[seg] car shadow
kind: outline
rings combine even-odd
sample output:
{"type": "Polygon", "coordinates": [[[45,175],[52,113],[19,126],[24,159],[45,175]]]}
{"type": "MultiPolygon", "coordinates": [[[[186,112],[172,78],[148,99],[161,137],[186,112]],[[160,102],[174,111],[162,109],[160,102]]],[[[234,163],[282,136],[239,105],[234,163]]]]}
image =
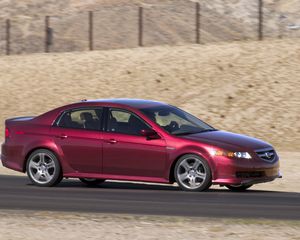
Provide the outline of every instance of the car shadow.
{"type": "MultiPolygon", "coordinates": [[[[55,187],[60,188],[74,188],[101,189],[107,189],[130,190],[141,190],[164,191],[176,191],[183,192],[177,185],[173,184],[174,185],[146,183],[140,182],[111,181],[107,181],[101,184],[94,186],[89,186],[83,183],[78,180],[69,179],[63,181],[58,185],[55,187]]],[[[231,191],[225,187],[221,188],[217,188],[216,186],[212,186],[211,188],[205,191],[206,192],[222,192],[235,193],[235,191],[231,191]]],[[[272,193],[284,193],[279,191],[263,190],[247,189],[249,190],[242,192],[238,192],[241,193],[267,193],[265,192],[272,193]]]]}
{"type": "MultiPolygon", "coordinates": [[[[58,189],[97,189],[102,190],[100,189],[122,190],[145,190],[158,191],[179,192],[183,192],[177,185],[159,184],[138,182],[108,181],[102,184],[95,186],[88,186],[76,179],[64,179],[61,183],[52,188],[58,189]]],[[[31,183],[27,177],[23,176],[18,176],[0,175],[0,180],[7,182],[13,182],[15,186],[25,185],[39,189],[35,185],[31,183]]],[[[281,191],[263,190],[249,189],[243,192],[237,192],[240,193],[250,194],[253,193],[272,193],[287,194],[300,195],[300,193],[295,192],[281,191]]],[[[236,193],[229,190],[225,188],[221,188],[213,186],[208,190],[204,192],[208,193],[236,193]]],[[[51,188],[39,188],[45,190],[47,189],[50,190],[51,188]]]]}
{"type": "Polygon", "coordinates": [[[99,189],[112,189],[141,190],[154,190],[175,191],[180,191],[180,187],[173,185],[166,185],[147,183],[143,183],[133,182],[135,183],[127,182],[111,181],[107,181],[101,184],[95,186],[91,185],[91,186],[85,184],[79,181],[75,180],[64,180],[56,187],[61,188],[78,188],[99,189]]]}

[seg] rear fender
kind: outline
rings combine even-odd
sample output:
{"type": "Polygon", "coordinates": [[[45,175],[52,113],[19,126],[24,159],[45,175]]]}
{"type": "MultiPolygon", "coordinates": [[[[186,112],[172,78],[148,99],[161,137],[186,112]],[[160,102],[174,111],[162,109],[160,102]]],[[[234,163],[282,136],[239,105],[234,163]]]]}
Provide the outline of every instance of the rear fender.
{"type": "Polygon", "coordinates": [[[61,165],[63,172],[64,172],[67,167],[68,169],[68,166],[65,166],[63,160],[62,162],[63,154],[63,153],[59,147],[52,141],[34,141],[24,147],[22,154],[24,160],[23,165],[23,171],[24,173],[26,171],[26,167],[27,161],[32,152],[39,149],[46,149],[54,153],[56,156],[61,165]]]}

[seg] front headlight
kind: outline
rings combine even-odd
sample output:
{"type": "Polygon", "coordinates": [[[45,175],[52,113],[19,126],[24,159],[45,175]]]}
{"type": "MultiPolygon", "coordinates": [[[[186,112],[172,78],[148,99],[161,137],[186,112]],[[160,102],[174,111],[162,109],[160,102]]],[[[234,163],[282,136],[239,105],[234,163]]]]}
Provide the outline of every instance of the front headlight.
{"type": "Polygon", "coordinates": [[[212,150],[211,153],[211,155],[216,156],[220,156],[233,157],[245,159],[250,159],[252,158],[250,154],[247,152],[234,152],[222,150],[212,150]]]}
{"type": "Polygon", "coordinates": [[[251,159],[251,155],[247,152],[234,152],[234,156],[238,158],[240,158],[251,159]]]}

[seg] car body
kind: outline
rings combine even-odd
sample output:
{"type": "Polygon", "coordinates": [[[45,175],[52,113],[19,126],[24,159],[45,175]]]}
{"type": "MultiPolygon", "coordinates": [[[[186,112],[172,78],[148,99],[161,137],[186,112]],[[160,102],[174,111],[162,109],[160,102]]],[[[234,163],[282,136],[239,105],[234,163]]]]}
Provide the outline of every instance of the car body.
{"type": "Polygon", "coordinates": [[[31,180],[38,185],[44,185],[49,186],[60,181],[62,177],[69,178],[79,178],[88,183],[107,179],[116,180],[139,181],[162,183],[172,183],[176,181],[185,190],[205,190],[212,184],[217,184],[235,189],[246,189],[253,184],[271,181],[280,176],[279,169],[279,159],[273,147],[269,144],[263,141],[243,135],[228,132],[215,129],[193,116],[177,108],[167,104],[155,101],[132,99],[105,99],[84,101],[60,107],[36,117],[22,117],[5,120],[5,141],[2,145],[1,158],[3,166],[18,171],[28,173],[28,169],[32,169],[31,180]],[[34,160],[35,156],[55,158],[59,169],[56,176],[58,180],[50,182],[36,181],[32,178],[35,174],[44,176],[42,166],[40,159],[34,160]],[[204,176],[204,171],[207,182],[199,179],[204,176]],[[184,176],[187,179],[180,182],[180,176],[184,176]],[[27,163],[32,158],[32,168],[27,163]],[[199,188],[200,182],[206,185],[199,188]],[[36,152],[44,149],[46,153],[36,152]]]}

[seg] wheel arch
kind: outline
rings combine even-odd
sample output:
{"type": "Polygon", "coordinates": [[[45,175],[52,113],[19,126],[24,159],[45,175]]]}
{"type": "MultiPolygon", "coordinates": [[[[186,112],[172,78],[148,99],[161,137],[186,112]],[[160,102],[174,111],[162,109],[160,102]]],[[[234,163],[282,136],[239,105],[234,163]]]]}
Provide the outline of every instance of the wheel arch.
{"type": "Polygon", "coordinates": [[[169,179],[170,183],[172,183],[176,182],[174,172],[176,164],[181,157],[190,154],[195,155],[202,158],[206,161],[210,168],[211,169],[212,179],[214,179],[215,173],[215,165],[211,159],[203,153],[198,151],[187,151],[187,152],[180,154],[173,160],[171,165],[169,169],[169,179]]]}
{"type": "Polygon", "coordinates": [[[58,161],[61,166],[61,171],[63,170],[62,167],[62,163],[59,157],[59,155],[56,151],[56,150],[48,146],[38,146],[33,148],[28,151],[27,152],[24,159],[23,166],[23,170],[24,174],[26,171],[26,167],[29,157],[34,151],[42,149],[50,151],[54,154],[58,161]]]}

